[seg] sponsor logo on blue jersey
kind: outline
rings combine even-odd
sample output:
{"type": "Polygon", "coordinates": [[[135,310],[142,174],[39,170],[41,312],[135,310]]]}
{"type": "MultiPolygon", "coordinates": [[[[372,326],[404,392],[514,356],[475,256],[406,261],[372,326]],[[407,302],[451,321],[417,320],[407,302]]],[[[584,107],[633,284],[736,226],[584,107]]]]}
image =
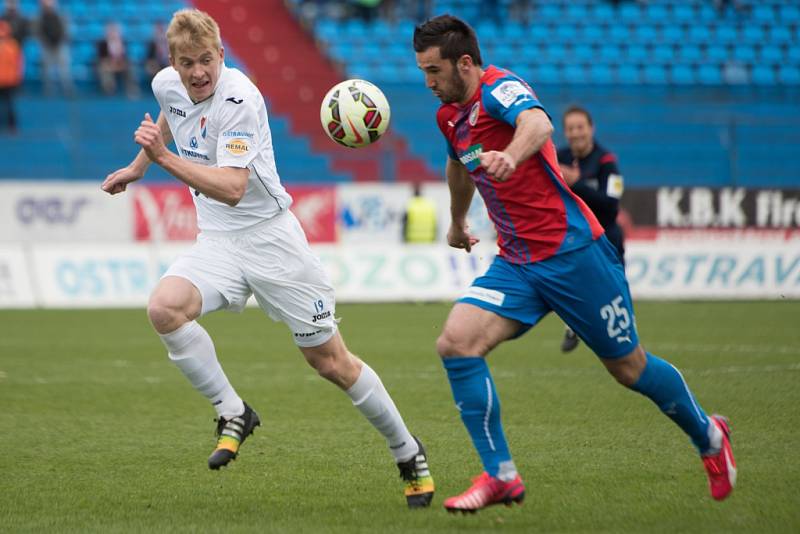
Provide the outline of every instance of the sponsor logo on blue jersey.
{"type": "Polygon", "coordinates": [[[480,161],[479,157],[482,152],[482,144],[476,144],[467,148],[459,157],[460,162],[471,172],[474,172],[480,165],[480,161]]]}

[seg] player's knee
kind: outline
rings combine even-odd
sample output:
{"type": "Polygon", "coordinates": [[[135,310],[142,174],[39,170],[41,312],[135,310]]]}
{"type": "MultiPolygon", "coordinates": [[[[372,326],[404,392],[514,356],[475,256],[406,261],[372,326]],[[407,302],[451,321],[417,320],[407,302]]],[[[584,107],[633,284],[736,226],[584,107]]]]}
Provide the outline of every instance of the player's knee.
{"type": "Polygon", "coordinates": [[[456,335],[452,332],[446,329],[438,338],[436,344],[437,353],[441,357],[466,356],[470,356],[482,353],[468,340],[456,335]]]}
{"type": "Polygon", "coordinates": [[[646,364],[646,356],[642,347],[637,347],[633,352],[621,358],[614,360],[607,360],[604,362],[609,372],[616,380],[620,384],[627,387],[632,387],[639,379],[646,364]]]}
{"type": "Polygon", "coordinates": [[[156,331],[161,334],[165,334],[175,330],[189,320],[183,312],[177,307],[173,306],[158,298],[151,298],[147,308],[147,312],[149,320],[156,331]]]}

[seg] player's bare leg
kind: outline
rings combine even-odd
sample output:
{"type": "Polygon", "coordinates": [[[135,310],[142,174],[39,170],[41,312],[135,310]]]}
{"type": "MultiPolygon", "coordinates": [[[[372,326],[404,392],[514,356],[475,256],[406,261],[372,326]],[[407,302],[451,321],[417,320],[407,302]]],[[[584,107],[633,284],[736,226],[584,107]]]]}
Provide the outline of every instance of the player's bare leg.
{"type": "Polygon", "coordinates": [[[337,330],[331,339],[316,347],[300,347],[307,361],[320,375],[338,386],[346,392],[356,407],[379,432],[386,438],[389,448],[397,463],[401,476],[406,482],[405,493],[409,507],[424,507],[430,504],[434,491],[434,484],[428,468],[426,452],[421,444],[408,430],[400,414],[377,374],[365,363],[348,351],[340,334],[337,330]]]}
{"type": "Polygon", "coordinates": [[[202,311],[202,297],[200,291],[186,279],[174,276],[167,276],[160,281],[150,298],[147,311],[151,322],[168,351],[170,360],[174,362],[196,389],[208,399],[218,414],[216,434],[218,438],[216,447],[208,461],[210,469],[218,469],[236,458],[240,446],[260,423],[259,417],[236,393],[219,364],[212,340],[204,328],[195,321],[202,311]]]}

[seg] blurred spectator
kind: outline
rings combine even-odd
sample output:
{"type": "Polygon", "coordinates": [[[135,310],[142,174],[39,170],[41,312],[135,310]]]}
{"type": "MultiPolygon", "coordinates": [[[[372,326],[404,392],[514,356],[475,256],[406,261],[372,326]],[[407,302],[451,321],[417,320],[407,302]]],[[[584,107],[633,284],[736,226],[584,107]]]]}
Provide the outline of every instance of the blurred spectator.
{"type": "Polygon", "coordinates": [[[148,74],[150,79],[162,69],[170,65],[169,56],[169,49],[166,37],[164,25],[160,23],[156,23],[153,28],[153,34],[151,39],[148,44],[145,62],[145,69],[148,74]]]}
{"type": "Polygon", "coordinates": [[[112,95],[117,92],[118,85],[123,84],[127,95],[131,98],[138,96],[138,88],[132,66],[129,60],[126,47],[119,24],[112,22],[106,25],[104,38],[97,43],[98,71],[98,76],[103,94],[112,95]]]}
{"type": "Polygon", "coordinates": [[[16,40],[19,46],[22,47],[30,32],[30,25],[28,20],[19,12],[17,0],[6,0],[5,5],[5,10],[0,19],[5,21],[10,25],[12,37],[16,40]]]}
{"type": "Polygon", "coordinates": [[[353,0],[353,8],[357,16],[367,22],[375,20],[381,0],[353,0]]]}
{"type": "Polygon", "coordinates": [[[409,201],[403,219],[403,240],[408,243],[433,243],[436,239],[436,207],[432,200],[421,195],[421,183],[415,182],[413,188],[413,196],[409,201]]]}
{"type": "Polygon", "coordinates": [[[40,4],[41,10],[35,25],[37,34],[42,46],[42,78],[44,82],[45,92],[50,95],[53,91],[54,72],[60,81],[65,96],[71,96],[73,91],[68,44],[68,35],[66,21],[57,10],[55,0],[41,0],[40,4]]]}
{"type": "Polygon", "coordinates": [[[11,133],[16,133],[17,127],[16,115],[13,102],[15,90],[22,83],[23,69],[23,63],[21,50],[19,45],[12,35],[11,25],[6,20],[0,20],[0,131],[7,131],[11,133]]]}
{"type": "Polygon", "coordinates": [[[732,7],[735,12],[740,13],[746,11],[748,6],[746,4],[743,0],[713,0],[714,5],[717,10],[720,14],[724,14],[728,7],[732,7]]]}

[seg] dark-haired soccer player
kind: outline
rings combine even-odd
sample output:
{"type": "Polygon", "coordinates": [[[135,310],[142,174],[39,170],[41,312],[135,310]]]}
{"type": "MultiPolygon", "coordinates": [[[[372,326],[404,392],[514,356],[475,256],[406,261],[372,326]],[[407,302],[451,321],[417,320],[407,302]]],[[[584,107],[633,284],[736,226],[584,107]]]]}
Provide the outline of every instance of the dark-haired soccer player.
{"type": "Polygon", "coordinates": [[[499,400],[485,357],[499,343],[522,334],[553,310],[580,335],[620,383],[648,397],[689,436],[703,458],[713,498],[724,499],[732,490],[736,472],[725,418],[705,415],[677,368],[644,350],[639,343],[628,286],[620,259],[591,210],[568,188],[559,170],[550,119],[530,87],[512,73],[494,66],[483,67],[475,31],[459,19],[445,14],[427,21],[415,29],[413,41],[417,64],[424,73],[426,86],[443,102],[436,119],[449,147],[446,174],[450,190],[452,222],[448,234],[449,245],[469,251],[478,240],[468,232],[466,216],[472,195],[477,187],[496,227],[500,252],[484,276],[478,277],[452,310],[437,342],[457,406],[485,470],[464,493],[445,500],[444,506],[450,511],[476,511],[492,504],[522,502],[525,487],[510,454],[501,423],[499,400]]]}
{"type": "MultiPolygon", "coordinates": [[[[564,132],[568,145],[559,149],[557,155],[564,180],[574,193],[581,198],[592,211],[604,229],[606,237],[616,249],[624,266],[624,234],[616,221],[619,210],[619,202],[624,189],[623,178],[618,169],[616,156],[595,141],[593,119],[586,109],[578,106],[571,106],[563,113],[563,122],[564,132]]],[[[561,346],[562,352],[569,352],[575,349],[579,343],[578,336],[571,328],[567,327],[561,346]]]]}

